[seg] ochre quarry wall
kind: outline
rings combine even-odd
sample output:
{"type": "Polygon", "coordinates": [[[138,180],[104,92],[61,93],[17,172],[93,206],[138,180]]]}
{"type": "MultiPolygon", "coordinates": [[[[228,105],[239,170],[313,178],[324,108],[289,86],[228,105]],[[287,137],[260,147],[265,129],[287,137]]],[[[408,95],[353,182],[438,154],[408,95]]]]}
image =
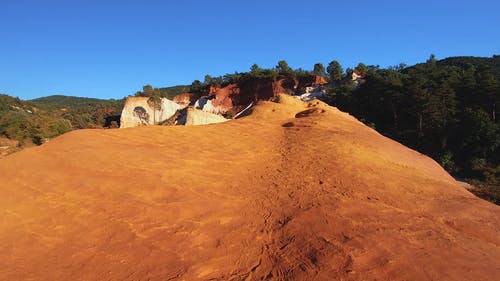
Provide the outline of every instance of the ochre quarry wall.
{"type": "Polygon", "coordinates": [[[185,125],[202,125],[225,122],[229,120],[220,115],[192,108],[188,108],[187,110],[187,114],[186,118],[185,125]]]}
{"type": "Polygon", "coordinates": [[[317,87],[328,82],[323,77],[312,75],[307,77],[293,78],[280,76],[276,79],[264,78],[257,78],[245,80],[235,83],[229,84],[224,87],[211,86],[207,91],[196,93],[183,93],[173,98],[173,100],[163,99],[161,109],[154,112],[152,107],[148,102],[148,97],[128,97],[121,115],[121,128],[125,128],[146,125],[160,124],[164,121],[170,118],[179,110],[191,106],[195,107],[189,109],[188,114],[181,120],[174,124],[195,125],[217,123],[227,121],[222,115],[229,115],[233,116],[251,104],[262,100],[266,101],[272,99],[280,94],[296,95],[303,92],[307,92],[307,87],[317,87]]]}
{"type": "Polygon", "coordinates": [[[322,76],[310,75],[312,76],[298,78],[280,77],[274,80],[267,78],[259,78],[241,81],[242,82],[230,84],[224,87],[219,87],[211,86],[207,96],[202,97],[196,102],[195,107],[201,110],[217,114],[224,114],[231,110],[234,112],[238,112],[251,103],[261,100],[269,100],[280,94],[286,94],[295,95],[307,87],[316,87],[328,83],[322,76]]]}
{"type": "Polygon", "coordinates": [[[188,105],[192,104],[198,100],[200,98],[201,94],[199,93],[183,93],[179,95],[178,95],[173,98],[173,101],[178,104],[187,106],[188,105]]]}
{"type": "Polygon", "coordinates": [[[172,101],[165,98],[161,98],[161,108],[154,111],[152,106],[148,102],[148,97],[129,97],[126,101],[124,107],[122,111],[120,123],[120,128],[126,128],[139,126],[144,125],[151,125],[160,123],[166,120],[171,117],[175,114],[177,110],[182,109],[182,106],[172,101]]]}

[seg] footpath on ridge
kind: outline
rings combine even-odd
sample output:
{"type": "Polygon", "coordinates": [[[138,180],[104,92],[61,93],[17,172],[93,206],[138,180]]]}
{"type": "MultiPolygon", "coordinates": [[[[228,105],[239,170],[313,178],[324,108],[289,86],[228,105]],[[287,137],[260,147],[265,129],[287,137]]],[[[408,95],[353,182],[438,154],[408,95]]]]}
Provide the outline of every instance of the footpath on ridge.
{"type": "Polygon", "coordinates": [[[30,148],[1,159],[0,204],[0,265],[0,280],[392,280],[493,280],[499,272],[500,248],[500,208],[474,196],[464,189],[432,159],[385,137],[348,115],[317,101],[305,103],[288,96],[281,96],[279,103],[259,102],[248,116],[225,123],[202,126],[148,126],[115,130],[78,130],[61,136],[39,147],[30,148]]]}

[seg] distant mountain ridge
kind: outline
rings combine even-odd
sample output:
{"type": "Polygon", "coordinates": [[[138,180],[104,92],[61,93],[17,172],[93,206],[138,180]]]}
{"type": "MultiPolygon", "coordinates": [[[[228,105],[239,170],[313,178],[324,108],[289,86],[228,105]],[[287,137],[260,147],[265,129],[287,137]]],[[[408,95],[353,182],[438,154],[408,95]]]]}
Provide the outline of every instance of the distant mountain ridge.
{"type": "MultiPolygon", "coordinates": [[[[0,94],[0,136],[13,141],[5,147],[15,143],[18,148],[35,145],[39,145],[55,137],[75,129],[92,128],[99,128],[115,126],[119,126],[118,122],[112,124],[112,117],[120,114],[123,106],[123,100],[102,99],[78,97],[59,95],[44,97],[26,101],[4,94],[0,94]]],[[[13,149],[9,149],[2,152],[14,151],[13,149]]]]}
{"type": "Polygon", "coordinates": [[[495,67],[496,71],[500,71],[500,55],[494,55],[491,57],[484,57],[462,56],[450,57],[437,61],[438,64],[445,65],[461,67],[465,67],[469,65],[472,65],[476,67],[481,66],[486,66],[495,67]]]}
{"type": "Polygon", "coordinates": [[[103,99],[83,97],[72,96],[60,95],[52,95],[50,96],[42,97],[30,100],[27,102],[31,102],[37,105],[45,105],[64,106],[68,106],[89,103],[98,103],[111,101],[115,101],[115,99],[103,99]]]}
{"type": "MultiPolygon", "coordinates": [[[[123,100],[121,99],[115,99],[95,98],[75,96],[58,94],[59,95],[50,95],[28,100],[18,100],[22,101],[34,103],[36,105],[45,105],[64,106],[68,106],[80,104],[91,103],[100,103],[105,102],[123,100]]],[[[167,97],[170,99],[178,95],[188,91],[190,85],[174,85],[176,86],[161,87],[160,90],[162,93],[166,93],[167,97]]],[[[15,96],[11,98],[16,99],[15,96]]]]}

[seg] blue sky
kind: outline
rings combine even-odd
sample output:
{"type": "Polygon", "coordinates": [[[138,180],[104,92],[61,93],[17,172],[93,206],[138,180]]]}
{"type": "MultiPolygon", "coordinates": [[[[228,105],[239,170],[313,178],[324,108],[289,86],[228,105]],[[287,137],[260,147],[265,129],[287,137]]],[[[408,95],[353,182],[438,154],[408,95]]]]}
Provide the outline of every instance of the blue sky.
{"type": "Polygon", "coordinates": [[[409,64],[425,61],[432,52],[439,59],[456,55],[491,56],[500,52],[500,0],[452,1],[332,1],[295,1],[269,0],[243,1],[225,0],[203,1],[185,0],[181,1],[75,0],[6,0],[0,2],[0,92],[27,99],[56,94],[106,98],[120,98],[136,92],[146,83],[157,87],[191,83],[195,79],[203,80],[206,73],[215,76],[236,71],[247,71],[254,62],[264,67],[274,67],[278,60],[285,59],[291,67],[309,69],[317,62],[327,63],[335,58],[345,67],[353,67],[359,62],[389,66],[403,62],[409,64]]]}

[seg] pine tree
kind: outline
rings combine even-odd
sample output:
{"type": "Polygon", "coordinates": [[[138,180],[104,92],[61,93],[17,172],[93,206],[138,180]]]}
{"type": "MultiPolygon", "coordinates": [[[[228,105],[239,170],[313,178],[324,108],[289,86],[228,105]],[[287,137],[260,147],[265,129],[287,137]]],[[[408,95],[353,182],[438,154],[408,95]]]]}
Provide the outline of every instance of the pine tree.
{"type": "Polygon", "coordinates": [[[151,94],[148,100],[148,104],[153,108],[153,125],[156,125],[156,112],[157,110],[161,110],[162,106],[161,103],[161,99],[160,90],[157,88],[156,88],[151,91],[151,94]]]}
{"type": "Polygon", "coordinates": [[[338,81],[342,79],[343,77],[343,71],[342,67],[338,61],[334,60],[330,62],[327,68],[327,72],[331,81],[338,81]]]}
{"type": "Polygon", "coordinates": [[[327,72],[326,74],[325,68],[322,63],[316,63],[314,66],[313,70],[313,74],[316,75],[320,76],[325,77],[327,76],[327,72]]]}

